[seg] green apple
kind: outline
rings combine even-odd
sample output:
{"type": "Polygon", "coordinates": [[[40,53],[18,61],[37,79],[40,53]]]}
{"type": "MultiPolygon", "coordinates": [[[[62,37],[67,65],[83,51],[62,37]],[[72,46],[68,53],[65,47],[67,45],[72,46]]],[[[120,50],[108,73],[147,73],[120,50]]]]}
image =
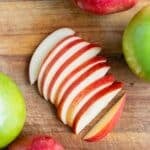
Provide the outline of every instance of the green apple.
{"type": "Polygon", "coordinates": [[[124,33],[123,38],[123,51],[127,62],[132,71],[141,78],[150,81],[150,5],[148,5],[138,12],[133,18],[128,25],[124,33]]]}
{"type": "Polygon", "coordinates": [[[11,142],[18,136],[22,129],[25,121],[26,115],[26,109],[25,102],[20,90],[19,89],[15,83],[7,76],[2,73],[0,73],[0,149],[5,147],[6,146],[11,142]]]}

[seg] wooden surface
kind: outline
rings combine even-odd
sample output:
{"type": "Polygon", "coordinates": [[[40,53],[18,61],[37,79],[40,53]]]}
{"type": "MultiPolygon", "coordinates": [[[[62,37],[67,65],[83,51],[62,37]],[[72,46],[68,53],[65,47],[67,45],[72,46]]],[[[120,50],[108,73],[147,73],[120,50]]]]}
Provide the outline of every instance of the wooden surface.
{"type": "Polygon", "coordinates": [[[137,6],[128,11],[112,15],[100,17],[85,13],[74,7],[70,0],[0,0],[0,70],[11,76],[19,85],[25,97],[27,106],[27,118],[22,135],[38,134],[38,133],[51,135],[63,144],[66,150],[148,150],[150,146],[150,84],[144,82],[135,77],[128,68],[121,53],[121,38],[125,27],[131,18],[140,8],[149,3],[149,0],[140,0],[137,6]],[[70,129],[62,124],[56,117],[54,108],[40,97],[35,86],[30,86],[28,79],[28,68],[30,57],[34,50],[42,39],[54,30],[60,27],[65,27],[71,27],[78,32],[78,34],[87,40],[97,42],[101,44],[104,50],[103,51],[104,55],[108,57],[111,65],[112,65],[112,71],[118,79],[125,82],[128,95],[128,97],[124,112],[119,123],[113,131],[106,138],[99,142],[95,143],[88,143],[84,142],[77,136],[72,133],[70,129]]]}

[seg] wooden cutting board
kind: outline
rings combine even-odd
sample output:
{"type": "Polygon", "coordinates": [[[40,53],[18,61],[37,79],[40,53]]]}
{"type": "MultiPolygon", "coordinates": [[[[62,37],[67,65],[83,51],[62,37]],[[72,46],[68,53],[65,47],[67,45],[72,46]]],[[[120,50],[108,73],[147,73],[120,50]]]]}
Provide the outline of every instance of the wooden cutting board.
{"type": "Polygon", "coordinates": [[[150,85],[140,80],[133,75],[128,68],[128,67],[123,58],[121,48],[121,40],[124,28],[135,13],[144,6],[150,3],[149,0],[139,0],[138,5],[129,11],[101,17],[82,12],[77,8],[75,8],[71,1],[67,0],[0,0],[0,71],[4,72],[12,77],[19,85],[25,97],[27,106],[27,118],[24,129],[21,135],[39,134],[46,134],[54,137],[63,144],[66,150],[148,150],[150,146],[150,85]],[[103,54],[108,57],[109,60],[112,67],[112,71],[116,76],[117,79],[125,82],[125,88],[128,94],[127,102],[123,114],[119,123],[113,131],[106,138],[99,142],[95,143],[88,143],[81,140],[79,136],[73,134],[69,128],[61,123],[56,117],[56,113],[54,107],[47,102],[43,100],[43,98],[39,96],[36,86],[30,86],[28,79],[28,69],[30,57],[37,46],[43,38],[56,29],[63,26],[70,27],[77,31],[80,36],[89,41],[100,43],[103,48],[103,54]]]}

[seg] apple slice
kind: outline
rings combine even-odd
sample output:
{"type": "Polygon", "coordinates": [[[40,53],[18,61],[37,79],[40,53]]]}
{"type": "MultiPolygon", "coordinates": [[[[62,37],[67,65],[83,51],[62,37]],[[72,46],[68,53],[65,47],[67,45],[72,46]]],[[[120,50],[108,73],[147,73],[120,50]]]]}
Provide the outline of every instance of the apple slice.
{"type": "Polygon", "coordinates": [[[83,63],[78,67],[68,74],[61,83],[58,88],[56,92],[55,99],[55,104],[56,108],[58,106],[63,95],[70,85],[76,80],[83,74],[88,70],[94,66],[95,65],[99,63],[105,63],[107,61],[106,58],[98,56],[93,56],[93,57],[83,63]]]}
{"type": "Polygon", "coordinates": [[[116,104],[103,116],[89,132],[85,135],[83,139],[87,141],[94,142],[102,139],[103,138],[113,129],[120,118],[121,115],[125,104],[126,99],[126,95],[124,94],[116,104]]]}
{"type": "Polygon", "coordinates": [[[47,55],[53,48],[56,44],[62,40],[67,37],[75,34],[75,33],[72,29],[66,28],[62,28],[60,29],[59,29],[52,33],[46,38],[45,38],[37,48],[34,53],[31,59],[29,69],[29,75],[30,83],[33,84],[34,84],[36,80],[37,80],[41,65],[42,65],[42,63],[47,55]]]}
{"type": "Polygon", "coordinates": [[[108,71],[110,68],[110,66],[105,63],[99,63],[101,64],[97,64],[91,68],[86,72],[83,74],[67,89],[62,97],[62,98],[58,107],[58,115],[62,122],[65,124],[67,123],[66,119],[67,115],[67,112],[69,107],[72,102],[72,101],[79,93],[81,91],[87,86],[99,78],[104,76],[108,71]]]}
{"type": "Polygon", "coordinates": [[[44,83],[41,82],[43,82],[43,78],[45,75],[45,71],[49,64],[51,63],[51,64],[55,62],[58,58],[59,52],[60,54],[62,49],[63,49],[67,50],[65,49],[69,47],[69,46],[73,46],[71,45],[76,41],[81,40],[81,38],[74,36],[69,36],[67,37],[58,43],[49,54],[48,54],[43,62],[42,66],[41,66],[38,78],[38,87],[40,94],[42,94],[41,91],[42,91],[41,89],[42,87],[40,86],[44,83]]]}
{"type": "Polygon", "coordinates": [[[77,40],[75,41],[66,47],[58,54],[59,56],[54,58],[54,61],[51,62],[46,69],[45,75],[43,81],[44,81],[42,85],[42,90],[44,98],[46,99],[50,98],[48,96],[48,89],[52,79],[53,79],[54,76],[57,71],[62,65],[64,63],[72,56],[73,56],[75,52],[79,49],[81,49],[89,44],[90,43],[85,42],[82,40],[77,40]]]}
{"type": "Polygon", "coordinates": [[[99,91],[111,85],[115,80],[114,76],[110,74],[105,76],[102,78],[98,78],[100,79],[96,80],[93,82],[88,86],[83,89],[73,100],[67,112],[67,124],[71,127],[73,123],[74,119],[75,118],[77,114],[87,101],[99,91]]]}
{"type": "Polygon", "coordinates": [[[83,129],[98,115],[102,110],[108,106],[108,105],[113,99],[121,90],[123,86],[124,85],[120,82],[115,82],[115,83],[108,87],[104,89],[99,92],[98,92],[91,98],[88,101],[82,108],[78,113],[75,118],[73,124],[73,129],[76,134],[80,133],[82,129],[83,129]]]}
{"type": "Polygon", "coordinates": [[[73,55],[63,64],[62,65],[56,72],[50,83],[48,88],[48,92],[51,102],[54,103],[55,99],[56,92],[59,86],[64,79],[67,75],[78,67],[82,64],[87,60],[90,58],[96,56],[100,51],[102,49],[94,44],[88,44],[88,45],[78,50],[77,51],[74,55],[73,55]]]}

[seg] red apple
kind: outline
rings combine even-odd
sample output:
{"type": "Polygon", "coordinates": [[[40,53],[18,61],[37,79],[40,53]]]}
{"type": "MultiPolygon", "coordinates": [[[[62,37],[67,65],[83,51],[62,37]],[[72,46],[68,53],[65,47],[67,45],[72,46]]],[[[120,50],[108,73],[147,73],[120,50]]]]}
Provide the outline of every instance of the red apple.
{"type": "Polygon", "coordinates": [[[84,88],[86,87],[93,82],[101,77],[102,77],[107,73],[110,68],[110,66],[105,63],[99,63],[101,64],[97,64],[91,68],[83,74],[74,82],[73,83],[65,92],[64,95],[63,95],[59,105],[57,109],[58,111],[58,115],[62,122],[65,124],[67,123],[66,119],[67,115],[67,111],[69,108],[69,107],[76,95],[78,95],[83,89],[84,88]]]}
{"type": "Polygon", "coordinates": [[[61,83],[58,88],[56,92],[55,99],[55,104],[56,108],[58,106],[63,95],[70,85],[76,80],[83,74],[88,70],[94,66],[95,65],[99,63],[105,63],[107,61],[106,58],[98,56],[94,56],[96,57],[93,57],[83,63],[71,72],[69,73],[68,74],[61,83]]]}
{"type": "Polygon", "coordinates": [[[75,34],[75,33],[72,29],[68,28],[61,28],[52,33],[42,41],[35,51],[31,59],[29,69],[29,75],[30,83],[33,84],[34,84],[36,80],[37,80],[41,65],[45,58],[48,54],[60,41],[69,36],[71,36],[75,34]]]}
{"type": "Polygon", "coordinates": [[[113,13],[126,10],[134,6],[137,2],[137,0],[74,0],[78,7],[79,7],[84,10],[95,13],[100,15],[104,15],[113,13]]]}
{"type": "MultiPolygon", "coordinates": [[[[48,99],[48,88],[49,84],[55,73],[60,67],[62,64],[63,63],[69,58],[71,53],[67,53],[68,50],[73,50],[71,51],[75,50],[74,46],[75,47],[77,48],[77,46],[82,47],[86,46],[89,43],[84,42],[82,39],[78,39],[76,40],[75,40],[70,43],[62,49],[60,51],[47,65],[44,71],[44,73],[42,77],[43,77],[41,81],[41,86],[41,90],[45,99],[48,99]]],[[[42,67],[43,69],[44,64],[42,67]]],[[[38,84],[39,86],[40,84],[40,83],[38,84]]],[[[40,81],[39,79],[38,81],[40,81]]],[[[48,58],[49,60],[49,57],[48,58]]]]}
{"type": "Polygon", "coordinates": [[[78,113],[75,118],[73,123],[73,127],[74,131],[76,134],[80,133],[82,129],[83,129],[98,115],[102,110],[108,106],[108,105],[113,99],[121,90],[123,86],[123,84],[119,82],[115,82],[115,83],[101,91],[96,93],[93,97],[88,100],[88,101],[82,108],[78,113]]]}
{"type": "Polygon", "coordinates": [[[15,141],[9,146],[8,150],[64,150],[63,146],[60,145],[57,141],[50,137],[46,136],[40,136],[36,135],[38,136],[27,136],[20,138],[19,138],[15,141]]]}
{"type": "Polygon", "coordinates": [[[84,140],[88,141],[93,142],[100,140],[106,136],[114,127],[118,121],[122,113],[125,103],[126,99],[126,95],[124,94],[116,104],[103,116],[89,132],[84,136],[84,140]]]}
{"type": "Polygon", "coordinates": [[[86,87],[85,85],[85,87],[72,101],[71,105],[70,105],[68,110],[67,113],[67,123],[71,128],[75,117],[76,117],[77,114],[87,101],[94,95],[99,91],[100,91],[107,87],[111,85],[115,80],[114,76],[110,74],[111,75],[107,75],[102,78],[100,78],[94,81],[86,87]]]}

